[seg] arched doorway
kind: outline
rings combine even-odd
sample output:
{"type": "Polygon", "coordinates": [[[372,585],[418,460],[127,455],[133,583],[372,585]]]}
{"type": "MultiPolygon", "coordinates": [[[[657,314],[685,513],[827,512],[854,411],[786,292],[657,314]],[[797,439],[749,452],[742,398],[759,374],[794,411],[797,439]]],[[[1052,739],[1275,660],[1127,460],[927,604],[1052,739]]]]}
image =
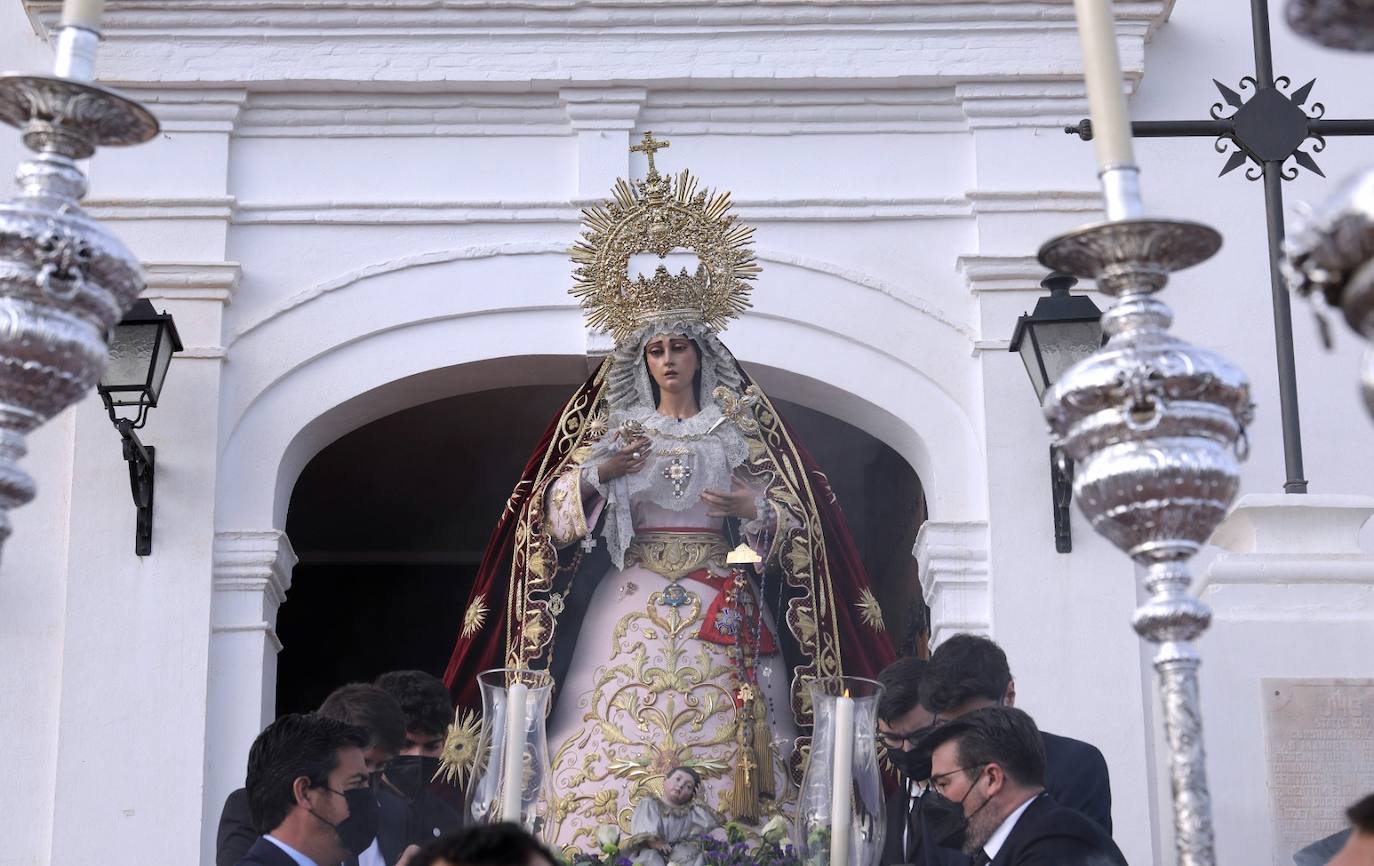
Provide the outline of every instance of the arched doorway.
{"type": "MultiPolygon", "coordinates": [[[[455,639],[466,597],[485,543],[533,444],[571,390],[565,385],[533,385],[486,390],[428,402],[370,422],[333,442],[309,460],[291,493],[286,529],[298,556],[288,600],[279,612],[277,630],[284,647],[278,658],[276,712],[311,710],[335,686],[399,668],[418,668],[441,674],[455,639]]],[[[841,420],[787,401],[774,401],[827,474],[850,523],[895,644],[907,651],[919,651],[927,624],[911,548],[925,514],[923,492],[915,471],[893,450],[869,434],[841,420]]]]}

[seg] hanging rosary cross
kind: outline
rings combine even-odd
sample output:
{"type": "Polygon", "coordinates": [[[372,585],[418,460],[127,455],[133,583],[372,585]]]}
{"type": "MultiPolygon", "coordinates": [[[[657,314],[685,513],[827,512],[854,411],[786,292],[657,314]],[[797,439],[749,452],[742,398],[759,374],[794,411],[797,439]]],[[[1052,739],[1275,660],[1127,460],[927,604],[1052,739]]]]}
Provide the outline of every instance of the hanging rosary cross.
{"type": "Polygon", "coordinates": [[[759,423],[754,413],[763,396],[756,385],[750,384],[741,395],[735,393],[725,386],[718,386],[713,390],[712,395],[721,408],[722,417],[714,423],[707,432],[712,432],[727,421],[733,423],[743,434],[752,435],[759,431],[759,423]]]}
{"type": "Polygon", "coordinates": [[[672,483],[674,497],[681,498],[684,494],[686,485],[693,474],[692,468],[682,461],[682,457],[674,457],[670,464],[662,469],[662,476],[672,483]]]}

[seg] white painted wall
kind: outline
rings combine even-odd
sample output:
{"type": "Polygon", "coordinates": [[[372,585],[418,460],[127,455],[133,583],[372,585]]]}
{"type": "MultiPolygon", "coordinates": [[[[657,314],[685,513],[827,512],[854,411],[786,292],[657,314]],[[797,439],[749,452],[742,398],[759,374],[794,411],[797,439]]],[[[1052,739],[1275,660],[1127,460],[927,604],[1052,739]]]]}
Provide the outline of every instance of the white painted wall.
{"type": "MultiPolygon", "coordinates": [[[[1091,148],[1060,131],[1085,113],[1068,0],[1038,3],[606,4],[359,3],[322,9],[307,3],[122,4],[114,0],[100,66],[106,79],[145,99],[164,121],[164,135],[147,146],[95,157],[91,205],[149,264],[150,296],[175,315],[186,345],[144,439],[160,447],[155,554],[141,561],[131,553],[133,516],[116,435],[91,399],[36,434],[28,466],[42,486],[38,501],[19,511],[0,574],[0,687],[26,698],[0,717],[21,785],[0,792],[0,811],[17,819],[0,863],[132,862],[151,849],[170,862],[210,862],[219,803],[241,780],[248,743],[272,713],[276,608],[288,594],[293,554],[281,530],[295,474],[323,446],[367,421],[432,398],[502,385],[580,380],[589,343],[567,289],[579,208],[634,170],[625,146],[647,128],[674,142],[659,162],[733,191],[739,213],[755,225],[763,270],[751,312],[725,338],[773,394],[847,419],[891,445],[920,472],[932,515],[917,547],[940,633],[988,630],[1009,650],[1021,702],[1046,728],[1098,743],[1113,771],[1117,838],[1133,863],[1169,862],[1167,795],[1160,795],[1149,656],[1126,624],[1139,598],[1132,566],[1076,518],[1073,555],[1054,553],[1045,431],[1019,360],[1004,350],[1015,320],[1039,295],[1035,248],[1053,233],[1098,218],[1091,148]]],[[[1182,335],[1219,349],[1250,372],[1260,408],[1244,490],[1276,492],[1282,481],[1261,190],[1238,175],[1214,178],[1225,158],[1197,140],[1138,144],[1150,210],[1209,221],[1227,236],[1218,258],[1178,278],[1168,293],[1182,335]]],[[[1207,116],[1213,76],[1233,85],[1251,61],[1243,2],[1119,4],[1122,51],[1138,120],[1207,116]]],[[[1301,306],[1296,319],[1309,475],[1315,492],[1373,493],[1369,422],[1355,398],[1356,341],[1323,354],[1301,306]]],[[[1292,40],[1276,20],[1278,71],[1316,86],[1332,117],[1370,114],[1366,58],[1325,53],[1292,40]]],[[[48,22],[56,3],[0,0],[0,50],[10,66],[41,68],[45,51],[23,11],[48,22]]],[[[1223,861],[1252,824],[1266,821],[1263,796],[1217,810],[1223,861]]],[[[1373,160],[1365,142],[1334,139],[1319,159],[1332,178],[1373,160]]],[[[1217,791],[1250,783],[1237,766],[1263,757],[1220,749],[1211,774],[1217,791]]],[[[1290,203],[1322,195],[1331,182],[1305,176],[1287,188],[1290,203]]],[[[1303,669],[1345,672],[1357,665],[1336,647],[1303,669]]],[[[1209,702],[1209,730],[1227,731],[1231,704],[1209,702]]],[[[0,135],[0,165],[17,160],[14,137],[0,135]]]]}

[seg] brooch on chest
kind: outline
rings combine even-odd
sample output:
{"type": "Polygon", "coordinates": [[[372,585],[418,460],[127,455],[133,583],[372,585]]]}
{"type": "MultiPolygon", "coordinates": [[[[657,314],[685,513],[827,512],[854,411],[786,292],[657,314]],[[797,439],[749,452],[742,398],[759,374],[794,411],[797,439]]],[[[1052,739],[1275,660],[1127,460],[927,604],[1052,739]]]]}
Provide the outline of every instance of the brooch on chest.
{"type": "Polygon", "coordinates": [[[692,468],[683,455],[673,457],[670,463],[663,468],[662,476],[672,484],[673,494],[676,498],[680,498],[684,495],[686,487],[693,474],[692,468]]]}

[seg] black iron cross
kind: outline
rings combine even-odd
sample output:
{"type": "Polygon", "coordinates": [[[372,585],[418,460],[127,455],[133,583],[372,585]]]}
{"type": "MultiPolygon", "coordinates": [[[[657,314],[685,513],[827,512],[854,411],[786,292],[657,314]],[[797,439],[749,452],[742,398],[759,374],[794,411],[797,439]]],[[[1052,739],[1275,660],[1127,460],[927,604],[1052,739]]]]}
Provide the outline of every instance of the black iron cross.
{"type": "MultiPolygon", "coordinates": [[[[1305,493],[1308,487],[1304,475],[1289,295],[1280,268],[1284,232],[1281,181],[1297,178],[1299,167],[1325,177],[1312,155],[1325,149],[1327,136],[1374,135],[1374,120],[1324,120],[1325,108],[1320,102],[1307,103],[1316,79],[1290,92],[1291,80],[1282,76],[1274,78],[1267,0],[1250,0],[1256,75],[1242,78],[1238,91],[1253,90],[1249,98],[1213,79],[1224,101],[1213,104],[1209,121],[1147,121],[1131,123],[1134,137],[1214,137],[1216,151],[1230,154],[1219,176],[1252,162],[1245,177],[1264,181],[1281,416],[1286,470],[1285,493],[1305,493]],[[1300,148],[1311,140],[1311,153],[1300,148]],[[1296,165],[1283,167],[1290,158],[1296,165]]],[[[1064,130],[1088,141],[1093,137],[1090,120],[1064,130]]]]}

